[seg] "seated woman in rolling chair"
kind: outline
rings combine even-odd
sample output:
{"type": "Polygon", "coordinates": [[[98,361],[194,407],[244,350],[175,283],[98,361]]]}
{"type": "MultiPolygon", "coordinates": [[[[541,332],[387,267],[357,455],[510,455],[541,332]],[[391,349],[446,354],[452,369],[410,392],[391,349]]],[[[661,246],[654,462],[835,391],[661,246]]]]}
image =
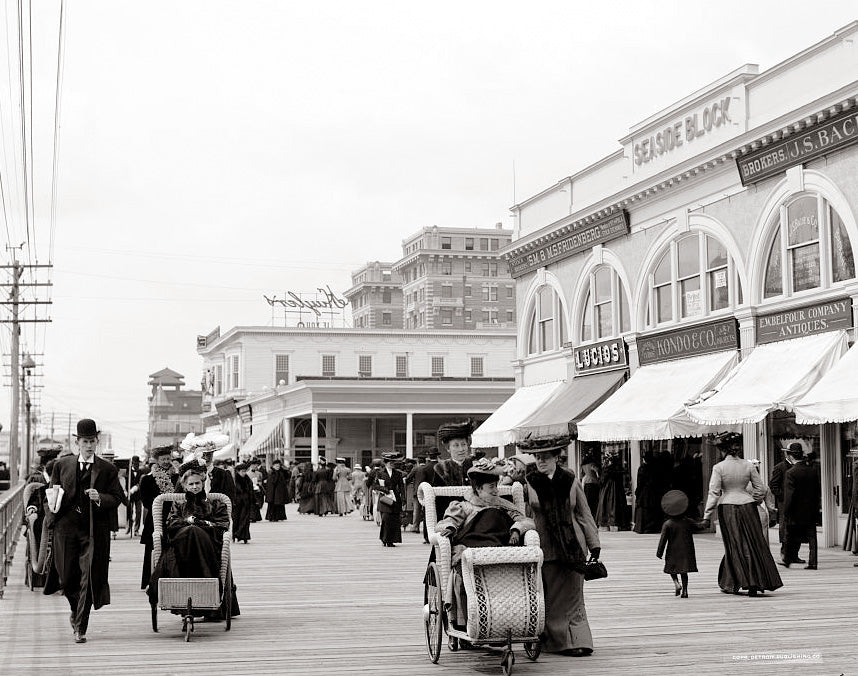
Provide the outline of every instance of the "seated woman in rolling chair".
{"type": "Polygon", "coordinates": [[[467,608],[465,591],[461,573],[461,555],[467,547],[489,547],[516,546],[522,541],[524,533],[535,528],[535,524],[511,502],[498,496],[498,482],[504,473],[504,466],[481,457],[468,469],[467,474],[473,493],[468,499],[451,503],[436,526],[436,532],[450,538],[452,547],[452,569],[447,590],[444,594],[444,601],[455,629],[464,629],[467,621],[467,608]]]}
{"type": "MultiPolygon", "coordinates": [[[[166,578],[183,577],[189,578],[202,577],[219,577],[224,533],[229,529],[229,512],[225,502],[209,500],[204,489],[206,470],[196,459],[181,465],[179,473],[179,482],[185,493],[185,503],[174,503],[165,528],[167,542],[152,576],[149,587],[149,595],[153,602],[157,601],[158,586],[157,580],[162,577],[166,578]]],[[[238,615],[237,601],[233,595],[232,615],[238,615]]]]}

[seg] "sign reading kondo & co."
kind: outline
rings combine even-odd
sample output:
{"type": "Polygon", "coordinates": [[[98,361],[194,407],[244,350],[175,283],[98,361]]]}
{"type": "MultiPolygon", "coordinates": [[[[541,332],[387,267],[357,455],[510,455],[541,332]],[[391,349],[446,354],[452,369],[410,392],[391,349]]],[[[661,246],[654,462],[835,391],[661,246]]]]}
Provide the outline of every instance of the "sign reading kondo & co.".
{"type": "Polygon", "coordinates": [[[507,261],[511,276],[516,278],[537,269],[587,250],[598,244],[626,235],[629,231],[629,217],[625,209],[597,220],[577,227],[571,232],[541,246],[514,256],[507,261]]]}
{"type": "Polygon", "coordinates": [[[738,336],[736,320],[731,318],[706,324],[659,334],[638,337],[637,343],[640,365],[642,366],[653,363],[705,354],[713,352],[738,349],[738,336]]]}
{"type": "Polygon", "coordinates": [[[836,300],[804,306],[774,313],[758,316],[756,320],[756,344],[762,344],[842,329],[849,329],[852,325],[852,306],[850,298],[836,300]]]}
{"type": "Polygon", "coordinates": [[[858,113],[854,109],[832,118],[802,133],[795,134],[769,144],[755,151],[736,158],[742,184],[748,185],[783,172],[790,167],[800,164],[853,144],[858,143],[858,113]]]}
{"type": "Polygon", "coordinates": [[[628,364],[625,342],[622,338],[615,338],[597,343],[575,347],[573,351],[575,371],[576,375],[583,375],[622,368],[626,368],[628,364]]]}

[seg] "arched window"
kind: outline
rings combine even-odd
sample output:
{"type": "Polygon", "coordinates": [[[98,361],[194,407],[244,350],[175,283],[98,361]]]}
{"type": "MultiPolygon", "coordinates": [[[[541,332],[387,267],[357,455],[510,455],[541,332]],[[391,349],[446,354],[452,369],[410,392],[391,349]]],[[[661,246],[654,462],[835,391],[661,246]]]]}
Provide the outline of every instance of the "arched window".
{"type": "MultiPolygon", "coordinates": [[[[312,434],[311,418],[305,418],[294,421],[294,430],[293,437],[310,438],[312,434]]],[[[318,438],[326,438],[326,430],[325,421],[323,418],[319,418],[317,428],[318,438]]]]}
{"type": "Polygon", "coordinates": [[[660,257],[649,277],[649,301],[647,311],[647,325],[651,327],[665,323],[701,317],[740,305],[743,301],[741,284],[733,261],[724,244],[714,237],[703,232],[694,232],[673,240],[660,257]]]}
{"type": "Polygon", "coordinates": [[[777,214],[778,223],[769,248],[764,279],[763,297],[768,298],[795,293],[809,289],[825,288],[834,283],[855,278],[854,253],[842,219],[826,200],[817,195],[802,195],[782,205],[777,214]]]}
{"type": "Polygon", "coordinates": [[[538,289],[535,305],[530,317],[528,336],[528,354],[532,355],[559,350],[566,340],[565,315],[561,300],[558,295],[550,285],[544,285],[538,289]]]}
{"type": "Polygon", "coordinates": [[[610,266],[605,265],[598,267],[589,274],[589,286],[584,304],[580,341],[587,342],[613,337],[630,330],[629,305],[627,295],[617,272],[610,266]]]}

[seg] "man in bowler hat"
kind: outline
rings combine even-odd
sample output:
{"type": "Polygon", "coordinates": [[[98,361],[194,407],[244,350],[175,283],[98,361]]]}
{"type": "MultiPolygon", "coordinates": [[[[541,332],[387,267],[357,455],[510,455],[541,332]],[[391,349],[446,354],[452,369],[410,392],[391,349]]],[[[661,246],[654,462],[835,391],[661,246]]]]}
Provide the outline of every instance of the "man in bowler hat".
{"type": "Polygon", "coordinates": [[[821,501],[820,477],[813,464],[812,458],[804,454],[801,445],[796,443],[789,446],[788,453],[797,460],[785,474],[784,489],[784,518],[786,530],[786,549],[783,564],[788,567],[792,563],[799,562],[798,553],[802,542],[808,542],[809,551],[806,569],[816,570],[818,565],[816,523],[821,501]]]}
{"type": "Polygon", "coordinates": [[[90,613],[93,606],[97,609],[110,602],[108,571],[110,555],[110,514],[122,502],[123,494],[116,467],[111,463],[95,455],[99,439],[99,431],[93,419],[82,419],[77,423],[75,439],[78,454],[59,458],[54,465],[50,483],[63,489],[62,499],[55,512],[51,516],[54,526],[53,552],[60,585],[71,609],[70,619],[76,643],[85,643],[90,613]]]}

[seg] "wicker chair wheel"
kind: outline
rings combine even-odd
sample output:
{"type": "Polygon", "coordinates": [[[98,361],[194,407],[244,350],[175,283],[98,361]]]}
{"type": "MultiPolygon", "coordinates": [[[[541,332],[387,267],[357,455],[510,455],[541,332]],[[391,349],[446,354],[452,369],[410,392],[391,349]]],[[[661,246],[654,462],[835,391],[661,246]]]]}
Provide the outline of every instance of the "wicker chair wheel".
{"type": "Polygon", "coordinates": [[[510,649],[506,649],[503,656],[501,661],[501,665],[504,676],[508,676],[512,673],[515,660],[514,654],[510,649]]]}
{"type": "Polygon", "coordinates": [[[231,628],[233,591],[233,580],[231,566],[227,569],[226,582],[224,586],[224,599],[225,631],[229,631],[231,628]]]}
{"type": "Polygon", "coordinates": [[[541,653],[541,644],[538,640],[534,642],[525,642],[523,645],[526,654],[528,658],[532,661],[536,661],[541,653]]]}
{"type": "Polygon", "coordinates": [[[437,663],[440,657],[443,621],[443,605],[439,571],[436,563],[430,563],[427,571],[424,595],[424,620],[427,649],[432,662],[437,663]]]}

